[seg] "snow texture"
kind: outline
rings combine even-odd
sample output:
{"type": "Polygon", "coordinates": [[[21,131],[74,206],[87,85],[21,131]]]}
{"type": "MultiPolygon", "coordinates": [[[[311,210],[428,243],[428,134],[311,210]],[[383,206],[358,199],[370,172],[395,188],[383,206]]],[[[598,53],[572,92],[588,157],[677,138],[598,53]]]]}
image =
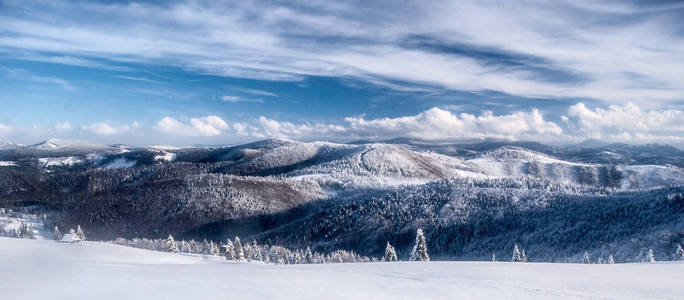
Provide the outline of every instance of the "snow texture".
{"type": "Polygon", "coordinates": [[[52,241],[0,238],[0,289],[3,299],[297,299],[575,299],[680,299],[684,292],[680,277],[684,272],[684,263],[607,264],[599,265],[534,263],[482,262],[418,262],[291,265],[269,265],[258,263],[228,262],[214,256],[195,256],[152,251],[94,242],[75,244],[59,244],[52,241]]]}

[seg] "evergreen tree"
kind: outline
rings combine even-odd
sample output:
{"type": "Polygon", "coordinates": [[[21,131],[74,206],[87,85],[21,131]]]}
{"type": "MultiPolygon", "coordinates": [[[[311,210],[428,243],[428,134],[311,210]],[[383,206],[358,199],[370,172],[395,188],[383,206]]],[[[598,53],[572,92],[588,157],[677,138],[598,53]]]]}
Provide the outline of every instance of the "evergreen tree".
{"type": "Polygon", "coordinates": [[[497,260],[496,259],[496,255],[494,252],[492,255],[492,262],[496,262],[497,260]]]}
{"type": "Polygon", "coordinates": [[[305,257],[304,258],[306,263],[311,264],[315,262],[314,259],[313,254],[310,248],[310,247],[307,246],[305,253],[305,257]]]}
{"type": "Polygon", "coordinates": [[[522,250],[522,254],[521,256],[522,262],[527,262],[528,259],[526,253],[524,249],[522,250]]]}
{"type": "Polygon", "coordinates": [[[409,261],[430,261],[429,257],[425,238],[422,229],[418,229],[416,233],[416,239],[415,244],[410,256],[409,261]]]}
{"type": "Polygon", "coordinates": [[[677,244],[677,247],[674,254],[673,259],[675,261],[682,261],[684,258],[684,250],[681,245],[682,244],[677,244]]]}
{"type": "Polygon", "coordinates": [[[587,251],[585,250],[583,257],[583,264],[589,264],[591,263],[590,258],[590,257],[587,251]]]}
{"type": "Polygon", "coordinates": [[[615,263],[614,260],[613,256],[611,254],[608,259],[608,264],[613,264],[615,263]]]}
{"type": "Polygon", "coordinates": [[[220,254],[220,250],[217,245],[217,244],[212,241],[210,243],[210,254],[212,255],[216,255],[220,254]]]}
{"type": "Polygon", "coordinates": [[[383,258],[383,261],[389,262],[393,262],[398,260],[396,252],[394,247],[388,242],[387,241],[385,254],[383,258]]]}
{"type": "Polygon", "coordinates": [[[514,243],[514,248],[512,258],[512,262],[521,262],[522,260],[522,256],[519,250],[517,243],[515,245],[514,243]]]}
{"type": "Polygon", "coordinates": [[[63,235],[57,226],[55,226],[54,229],[54,236],[55,240],[61,240],[63,236],[63,235]]]}
{"type": "Polygon", "coordinates": [[[172,235],[169,235],[167,238],[165,248],[166,251],[174,253],[178,253],[179,252],[177,244],[172,235]]]}
{"type": "Polygon", "coordinates": [[[228,238],[227,243],[224,248],[225,250],[225,258],[228,260],[235,260],[236,258],[233,242],[229,239],[228,238]]]}
{"type": "Polygon", "coordinates": [[[256,240],[253,240],[252,243],[252,252],[253,256],[252,259],[255,260],[260,261],[264,261],[263,253],[263,249],[257,244],[256,240]]]}
{"type": "Polygon", "coordinates": [[[656,262],[654,255],[654,253],[652,249],[649,249],[648,254],[647,252],[647,256],[648,262],[652,262],[650,263],[656,262]]]}
{"type": "Polygon", "coordinates": [[[86,239],[85,233],[84,232],[80,226],[81,225],[77,225],[76,233],[76,238],[80,240],[81,241],[85,241],[86,239]]]}
{"type": "Polygon", "coordinates": [[[239,237],[236,236],[234,239],[233,246],[235,257],[234,259],[240,261],[245,259],[244,252],[244,250],[240,241],[239,237]]]}

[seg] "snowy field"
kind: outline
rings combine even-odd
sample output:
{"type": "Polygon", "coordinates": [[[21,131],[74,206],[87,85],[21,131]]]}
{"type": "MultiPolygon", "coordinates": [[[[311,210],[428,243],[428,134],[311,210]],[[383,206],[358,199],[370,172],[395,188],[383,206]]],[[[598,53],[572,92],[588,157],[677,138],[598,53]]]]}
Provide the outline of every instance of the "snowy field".
{"type": "Polygon", "coordinates": [[[61,244],[46,240],[33,240],[0,238],[0,299],[229,299],[237,297],[244,299],[518,299],[684,299],[684,264],[671,263],[598,265],[569,264],[464,262],[333,264],[315,265],[268,265],[256,263],[231,263],[212,257],[190,256],[152,251],[94,242],[79,245],[61,244]]]}

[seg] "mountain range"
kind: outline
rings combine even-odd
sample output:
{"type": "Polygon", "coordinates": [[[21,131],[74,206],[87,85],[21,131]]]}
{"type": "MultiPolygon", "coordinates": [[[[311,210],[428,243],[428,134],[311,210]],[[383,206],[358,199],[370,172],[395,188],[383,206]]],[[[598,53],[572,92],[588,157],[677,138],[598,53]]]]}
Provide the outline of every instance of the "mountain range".
{"type": "Polygon", "coordinates": [[[272,139],[242,145],[189,147],[107,145],[55,139],[28,146],[6,143],[0,146],[0,196],[6,206],[36,205],[49,212],[48,225],[66,227],[81,224],[93,239],[176,236],[221,241],[236,235],[249,239],[295,247],[309,246],[319,251],[349,249],[365,255],[380,256],[387,240],[396,245],[400,253],[408,251],[416,228],[424,230],[434,257],[448,259],[459,258],[484,259],[517,243],[525,246],[533,259],[569,261],[586,249],[601,255],[609,253],[626,261],[638,260],[644,247],[659,249],[662,256],[669,255],[668,249],[684,240],[684,151],[665,145],[606,144],[595,141],[560,147],[531,142],[480,141],[440,143],[403,138],[379,142],[356,141],[352,143],[306,142],[272,139]]]}

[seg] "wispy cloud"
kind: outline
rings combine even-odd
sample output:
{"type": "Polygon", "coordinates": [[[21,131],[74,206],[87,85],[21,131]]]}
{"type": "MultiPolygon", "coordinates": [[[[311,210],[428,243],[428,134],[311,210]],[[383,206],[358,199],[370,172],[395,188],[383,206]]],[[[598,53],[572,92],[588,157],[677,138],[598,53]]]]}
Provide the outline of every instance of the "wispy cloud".
{"type": "Polygon", "coordinates": [[[161,84],[165,83],[160,81],[151,79],[144,77],[130,76],[120,75],[116,75],[115,78],[125,79],[127,80],[143,82],[148,83],[161,84]]]}
{"type": "Polygon", "coordinates": [[[4,71],[6,77],[11,79],[29,81],[41,83],[45,83],[54,84],[61,86],[64,90],[71,91],[76,90],[68,81],[61,78],[56,77],[44,76],[40,76],[21,68],[16,68],[0,67],[0,70],[4,71]]]}
{"type": "MultiPolygon", "coordinates": [[[[51,52],[64,57],[95,58],[113,61],[138,62],[177,66],[196,72],[226,76],[267,80],[299,80],[308,76],[351,77],[398,89],[430,87],[435,90],[494,91],[523,97],[570,98],[591,98],[613,103],[633,102],[645,106],[662,107],[684,98],[684,38],[682,34],[682,5],[581,1],[546,2],[454,1],[441,2],[407,1],[399,5],[329,1],[303,9],[271,2],[245,1],[226,3],[177,3],[166,5],[135,3],[107,4],[50,1],[50,5],[34,5],[28,8],[19,3],[7,2],[0,14],[0,47],[5,51],[51,52]]],[[[272,96],[254,90],[253,95],[272,96]]]]}
{"type": "Polygon", "coordinates": [[[225,102],[236,103],[241,102],[256,103],[260,103],[264,102],[263,99],[257,98],[247,98],[239,96],[229,95],[225,95],[221,97],[221,100],[225,102]]]}

